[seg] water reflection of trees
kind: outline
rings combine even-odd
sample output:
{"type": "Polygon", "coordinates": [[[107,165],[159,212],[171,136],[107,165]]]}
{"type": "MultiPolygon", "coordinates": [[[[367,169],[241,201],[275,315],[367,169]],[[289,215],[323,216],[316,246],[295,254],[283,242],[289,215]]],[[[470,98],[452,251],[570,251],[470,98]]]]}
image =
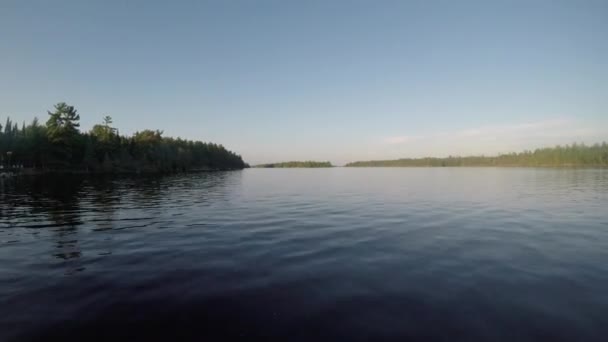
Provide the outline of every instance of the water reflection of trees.
{"type": "Polygon", "coordinates": [[[169,218],[168,213],[211,202],[216,203],[226,200],[231,181],[235,174],[222,172],[171,176],[119,177],[97,177],[48,175],[35,177],[16,177],[0,182],[0,225],[21,229],[34,229],[43,234],[37,236],[49,236],[52,244],[52,256],[66,261],[67,272],[81,269],[83,253],[82,239],[96,239],[95,244],[88,244],[89,252],[99,255],[111,255],[115,246],[114,235],[111,230],[129,228],[132,224],[133,219],[142,220],[143,227],[160,218],[169,218]]]}
{"type": "Polygon", "coordinates": [[[54,257],[64,260],[66,264],[66,273],[71,273],[84,269],[78,259],[83,255],[79,242],[78,229],[82,222],[80,201],[82,193],[83,178],[74,176],[57,176],[46,175],[38,177],[16,177],[4,180],[0,186],[0,197],[3,203],[0,207],[2,223],[8,224],[11,229],[37,230],[50,237],[52,248],[51,253],[54,257]]]}
{"type": "Polygon", "coordinates": [[[163,198],[162,194],[163,190],[166,190],[168,186],[168,181],[170,177],[163,178],[159,177],[147,176],[149,177],[142,177],[134,179],[129,179],[125,184],[129,190],[130,195],[129,199],[135,207],[146,208],[159,206],[163,198]]]}
{"type": "MultiPolygon", "coordinates": [[[[19,225],[23,219],[28,219],[27,223],[32,223],[32,218],[38,219],[46,216],[51,222],[50,226],[75,226],[80,222],[79,201],[78,197],[82,182],[82,178],[76,177],[57,177],[45,176],[43,177],[17,177],[3,181],[0,185],[0,195],[3,204],[1,207],[3,219],[11,220],[15,225],[19,225]]],[[[44,223],[36,226],[45,227],[44,223]]],[[[24,227],[30,227],[26,223],[24,227]]]]}
{"type": "MultiPolygon", "coordinates": [[[[52,238],[55,244],[56,249],[53,255],[58,258],[66,260],[81,258],[82,250],[79,244],[78,229],[82,223],[81,216],[80,200],[83,178],[79,177],[56,177],[51,177],[36,179],[31,182],[33,188],[30,194],[34,198],[36,204],[40,204],[39,208],[45,210],[49,218],[53,225],[52,230],[52,238]]],[[[77,260],[73,260],[77,263],[70,263],[66,272],[73,272],[82,268],[77,260]]]]}
{"type": "Polygon", "coordinates": [[[119,206],[123,194],[120,189],[112,178],[104,177],[89,178],[87,184],[90,187],[88,200],[89,199],[91,203],[91,207],[88,209],[89,215],[94,214],[90,222],[94,226],[93,231],[99,231],[112,230],[115,218],[115,213],[119,206]]]}

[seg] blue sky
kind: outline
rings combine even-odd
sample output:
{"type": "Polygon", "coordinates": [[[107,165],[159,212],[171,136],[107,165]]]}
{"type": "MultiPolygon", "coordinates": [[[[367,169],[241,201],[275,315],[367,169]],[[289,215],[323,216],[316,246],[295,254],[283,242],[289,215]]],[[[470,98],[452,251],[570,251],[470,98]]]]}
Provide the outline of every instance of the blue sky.
{"type": "Polygon", "coordinates": [[[61,100],[73,105],[80,111],[82,128],[87,130],[107,113],[124,135],[146,128],[163,129],[167,135],[221,143],[240,154],[250,163],[303,159],[330,160],[338,165],[353,160],[498,153],[576,141],[591,143],[608,139],[608,1],[252,1],[28,1],[6,0],[0,2],[0,119],[9,115],[17,121],[46,118],[46,110],[61,100]]]}

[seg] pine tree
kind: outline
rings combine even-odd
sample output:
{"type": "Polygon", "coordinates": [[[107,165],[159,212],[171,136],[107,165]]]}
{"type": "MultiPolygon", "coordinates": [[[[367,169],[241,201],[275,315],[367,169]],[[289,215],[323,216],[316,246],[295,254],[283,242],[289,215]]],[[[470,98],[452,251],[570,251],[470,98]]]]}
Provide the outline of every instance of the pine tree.
{"type": "Polygon", "coordinates": [[[69,146],[73,143],[73,139],[79,133],[78,131],[80,116],[74,108],[73,106],[70,106],[63,102],[56,104],[54,112],[47,112],[50,116],[47,122],[47,132],[49,139],[52,143],[62,143],[69,146]]]}
{"type": "Polygon", "coordinates": [[[78,142],[80,135],[78,130],[80,117],[74,107],[62,102],[55,105],[55,112],[47,112],[50,116],[47,122],[47,136],[49,140],[54,146],[54,154],[60,164],[71,164],[74,150],[78,142]]]}

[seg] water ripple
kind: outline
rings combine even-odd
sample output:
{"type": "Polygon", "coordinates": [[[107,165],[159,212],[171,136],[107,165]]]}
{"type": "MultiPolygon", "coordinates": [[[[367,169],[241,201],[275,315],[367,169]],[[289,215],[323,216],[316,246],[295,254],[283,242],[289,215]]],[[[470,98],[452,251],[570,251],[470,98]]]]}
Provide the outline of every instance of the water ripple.
{"type": "Polygon", "coordinates": [[[4,283],[0,290],[0,339],[71,340],[103,339],[176,339],[169,331],[182,331],[185,339],[225,340],[234,337],[291,340],[376,340],[380,339],[469,340],[602,340],[608,332],[608,291],[608,170],[504,169],[334,169],[320,170],[259,170],[135,178],[17,178],[0,183],[0,272],[4,283]]]}

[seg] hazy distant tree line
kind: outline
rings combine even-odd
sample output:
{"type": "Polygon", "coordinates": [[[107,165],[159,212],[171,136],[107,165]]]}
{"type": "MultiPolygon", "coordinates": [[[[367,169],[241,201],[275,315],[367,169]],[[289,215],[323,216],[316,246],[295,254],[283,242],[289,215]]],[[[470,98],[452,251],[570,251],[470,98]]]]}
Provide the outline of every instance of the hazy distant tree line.
{"type": "Polygon", "coordinates": [[[144,130],[127,137],[120,135],[118,129],[112,126],[112,118],[108,116],[104,117],[102,122],[96,125],[88,132],[80,132],[80,117],[75,108],[64,103],[58,103],[52,112],[48,111],[48,120],[43,125],[36,117],[31,123],[18,125],[7,118],[4,124],[0,124],[0,164],[5,168],[20,168],[36,170],[49,170],[99,172],[169,172],[199,169],[241,169],[247,166],[239,155],[225,149],[222,145],[162,136],[163,132],[158,130],[144,130]]]}
{"type": "Polygon", "coordinates": [[[368,167],[372,166],[385,167],[429,167],[480,166],[515,166],[538,167],[557,167],[580,166],[608,166],[608,145],[604,142],[600,144],[588,145],[575,143],[571,145],[542,148],[531,151],[526,151],[519,153],[502,154],[497,156],[476,156],[437,158],[410,158],[394,160],[360,161],[347,164],[348,167],[368,167]]]}
{"type": "Polygon", "coordinates": [[[334,166],[330,162],[326,161],[322,162],[314,161],[288,161],[290,162],[285,162],[265,164],[256,165],[255,167],[266,168],[317,168],[330,167],[334,166]]]}

